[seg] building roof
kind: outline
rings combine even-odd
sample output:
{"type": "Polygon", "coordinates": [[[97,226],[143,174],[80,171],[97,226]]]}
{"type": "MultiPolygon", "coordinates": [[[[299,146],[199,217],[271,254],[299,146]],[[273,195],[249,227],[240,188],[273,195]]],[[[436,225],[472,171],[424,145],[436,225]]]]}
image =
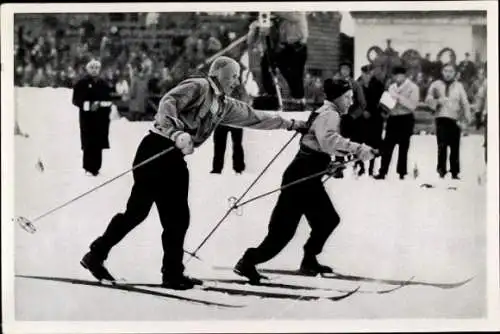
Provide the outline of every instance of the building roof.
{"type": "Polygon", "coordinates": [[[482,11],[478,10],[474,11],[438,11],[433,11],[351,11],[350,13],[354,19],[373,18],[413,18],[411,19],[420,18],[440,18],[444,17],[463,18],[475,17],[486,18],[486,11],[482,11]]]}

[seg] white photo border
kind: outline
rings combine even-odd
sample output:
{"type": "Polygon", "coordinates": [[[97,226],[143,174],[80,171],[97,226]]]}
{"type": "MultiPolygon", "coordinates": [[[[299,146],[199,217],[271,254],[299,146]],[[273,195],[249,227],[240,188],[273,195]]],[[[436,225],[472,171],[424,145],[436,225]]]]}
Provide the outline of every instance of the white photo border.
{"type": "Polygon", "coordinates": [[[500,329],[499,236],[499,197],[498,188],[499,180],[498,105],[498,57],[498,3],[494,1],[442,1],[370,2],[288,2],[176,3],[110,3],[4,4],[1,8],[1,85],[2,193],[2,302],[3,330],[7,333],[153,333],[162,332],[169,333],[190,332],[194,333],[217,332],[226,333],[249,332],[311,332],[440,331],[479,331],[500,329]],[[487,243],[487,315],[485,319],[462,320],[427,319],[370,320],[292,321],[194,321],[172,322],[27,322],[15,321],[14,274],[14,225],[11,221],[13,216],[14,182],[14,86],[13,73],[14,13],[71,13],[124,12],[215,11],[220,12],[222,8],[225,12],[251,11],[363,11],[420,10],[431,11],[454,10],[486,10],[487,14],[488,104],[489,113],[488,130],[488,159],[487,210],[488,214],[487,243]]]}

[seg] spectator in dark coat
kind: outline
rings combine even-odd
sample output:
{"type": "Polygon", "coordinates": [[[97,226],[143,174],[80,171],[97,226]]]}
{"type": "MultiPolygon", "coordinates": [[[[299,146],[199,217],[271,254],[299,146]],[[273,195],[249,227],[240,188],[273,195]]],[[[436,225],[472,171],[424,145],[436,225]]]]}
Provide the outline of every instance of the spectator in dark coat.
{"type": "Polygon", "coordinates": [[[469,87],[474,79],[476,75],[476,67],[474,63],[470,60],[470,55],[469,53],[465,53],[465,58],[459,65],[459,70],[460,76],[463,82],[462,82],[466,91],[470,88],[469,87]]]}
{"type": "Polygon", "coordinates": [[[100,62],[93,60],[88,63],[86,67],[88,74],[77,82],[74,88],[73,93],[72,103],[79,108],[79,112],[81,143],[81,147],[83,151],[83,167],[85,171],[94,176],[98,175],[102,165],[102,150],[109,148],[109,132],[111,105],[111,94],[109,86],[105,81],[99,78],[99,74],[101,66],[100,62]]]}
{"type": "MultiPolygon", "coordinates": [[[[369,140],[369,133],[371,125],[371,115],[367,108],[366,99],[365,101],[365,108],[361,111],[361,116],[354,120],[354,128],[351,139],[356,142],[363,143],[367,143],[369,140]]],[[[372,74],[372,69],[370,65],[366,65],[361,68],[361,76],[358,78],[357,83],[362,90],[365,100],[369,94],[369,85],[371,80],[372,74]]],[[[365,173],[365,163],[359,160],[356,166],[359,166],[358,175],[360,176],[365,173]]],[[[371,159],[370,161],[369,175],[372,176],[373,174],[373,163],[371,159]]]]}
{"type": "MultiPolygon", "coordinates": [[[[385,80],[386,82],[385,73],[379,68],[372,68],[371,74],[367,89],[365,89],[365,93],[367,105],[366,111],[368,114],[365,131],[365,143],[374,148],[380,150],[382,142],[382,137],[384,121],[384,117],[383,116],[386,112],[379,102],[382,95],[385,90],[385,80]]],[[[372,176],[376,157],[370,161],[368,172],[370,176],[372,176]]]]}

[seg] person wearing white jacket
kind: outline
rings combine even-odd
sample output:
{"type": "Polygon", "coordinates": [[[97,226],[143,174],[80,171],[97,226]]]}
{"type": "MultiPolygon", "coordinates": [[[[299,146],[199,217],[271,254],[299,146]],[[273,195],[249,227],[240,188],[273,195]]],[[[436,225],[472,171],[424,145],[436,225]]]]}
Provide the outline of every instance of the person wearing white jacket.
{"type": "Polygon", "coordinates": [[[389,114],[386,125],[386,132],[382,147],[382,156],[381,167],[378,175],[374,178],[379,180],[384,179],[389,169],[391,159],[395,145],[399,145],[398,153],[397,172],[402,180],[407,173],[407,160],[411,136],[412,136],[415,122],[414,113],[419,100],[419,87],[408,78],[406,69],[403,67],[395,67],[393,71],[395,78],[395,82],[389,87],[388,93],[396,103],[389,114]]]}
{"type": "Polygon", "coordinates": [[[437,171],[440,177],[444,178],[447,173],[447,150],[450,146],[450,171],[453,179],[459,179],[460,167],[460,158],[459,154],[460,150],[461,124],[465,121],[470,123],[471,117],[470,106],[465,89],[461,83],[455,79],[457,71],[454,64],[445,64],[442,68],[442,78],[433,82],[429,88],[425,102],[436,112],[435,124],[438,149],[438,158],[437,171]]]}

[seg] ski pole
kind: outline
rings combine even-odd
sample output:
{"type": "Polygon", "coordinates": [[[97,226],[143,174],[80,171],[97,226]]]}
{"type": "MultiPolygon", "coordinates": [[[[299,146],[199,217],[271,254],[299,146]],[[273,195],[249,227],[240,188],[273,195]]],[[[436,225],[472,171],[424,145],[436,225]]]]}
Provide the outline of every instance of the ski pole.
{"type": "Polygon", "coordinates": [[[274,66],[270,53],[272,51],[270,37],[266,36],[265,40],[267,48],[267,50],[264,55],[267,59],[269,70],[269,72],[272,78],[275,87],[277,100],[278,98],[279,111],[283,111],[283,101],[281,92],[277,75],[277,70],[276,66],[274,66]]]}
{"type": "Polygon", "coordinates": [[[36,228],[33,223],[63,208],[81,198],[97,190],[119,178],[128,173],[166,154],[174,149],[174,147],[169,148],[164,150],[147,159],[127,170],[114,177],[95,187],[52,209],[30,220],[24,217],[20,216],[13,219],[16,222],[26,231],[32,233],[36,233],[36,228]]]}
{"type": "Polygon", "coordinates": [[[257,196],[251,198],[239,204],[235,204],[233,205],[233,209],[237,209],[242,207],[254,201],[259,199],[270,195],[276,192],[284,190],[290,187],[295,185],[306,181],[323,175],[327,173],[328,173],[329,169],[325,170],[308,176],[289,183],[283,186],[267,192],[257,196]]]}
{"type": "Polygon", "coordinates": [[[339,168],[343,167],[349,163],[357,160],[351,160],[336,165],[328,168],[320,172],[304,177],[294,181],[275,189],[254,197],[247,200],[239,204],[234,204],[232,209],[237,209],[242,207],[254,201],[259,199],[270,195],[276,192],[281,191],[298,184],[317,177],[322,176],[326,174],[329,174],[327,178],[322,182],[325,182],[331,177],[333,172],[339,168]]]}
{"type": "Polygon", "coordinates": [[[221,56],[234,48],[239,45],[246,40],[247,37],[248,36],[244,35],[239,38],[233,41],[233,42],[223,49],[219,51],[215,54],[208,58],[197,66],[195,70],[200,70],[205,66],[209,64],[218,57],[221,56]]]}
{"type": "MultiPolygon", "coordinates": [[[[296,132],[285,144],[271,160],[265,167],[257,177],[247,188],[241,196],[234,202],[236,206],[258,181],[269,168],[272,164],[278,157],[286,148],[296,137],[300,132],[296,132]]],[[[234,208],[234,205],[228,209],[224,215],[218,222],[210,232],[196,248],[193,252],[185,252],[195,258],[199,251],[225,220],[227,218],[234,208]]],[[[187,264],[191,259],[190,257],[185,264],[187,264]]]]}

